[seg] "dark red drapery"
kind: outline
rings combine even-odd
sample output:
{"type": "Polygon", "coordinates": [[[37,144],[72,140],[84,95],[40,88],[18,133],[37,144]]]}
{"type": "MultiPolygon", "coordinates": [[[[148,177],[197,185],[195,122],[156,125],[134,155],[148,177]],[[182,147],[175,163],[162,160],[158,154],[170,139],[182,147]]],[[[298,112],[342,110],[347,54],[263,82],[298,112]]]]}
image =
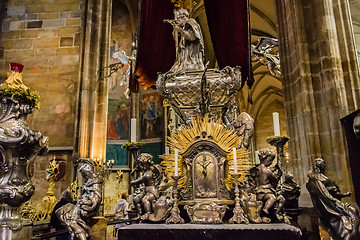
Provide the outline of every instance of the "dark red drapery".
{"type": "Polygon", "coordinates": [[[141,6],[141,11],[140,28],[138,40],[138,46],[135,72],[136,76],[136,79],[132,78],[130,84],[130,88],[133,92],[137,81],[142,85],[148,87],[155,84],[157,77],[157,72],[165,72],[170,69],[175,60],[175,44],[172,35],[172,25],[163,22],[164,19],[173,19],[173,5],[170,0],[143,0],[141,6]]]}
{"type": "Polygon", "coordinates": [[[241,68],[243,84],[246,80],[250,88],[253,83],[253,78],[251,68],[250,41],[249,4],[248,0],[228,0],[224,1],[216,0],[204,0],[205,7],[209,28],[214,49],[220,68],[227,66],[240,66],[241,68]]]}

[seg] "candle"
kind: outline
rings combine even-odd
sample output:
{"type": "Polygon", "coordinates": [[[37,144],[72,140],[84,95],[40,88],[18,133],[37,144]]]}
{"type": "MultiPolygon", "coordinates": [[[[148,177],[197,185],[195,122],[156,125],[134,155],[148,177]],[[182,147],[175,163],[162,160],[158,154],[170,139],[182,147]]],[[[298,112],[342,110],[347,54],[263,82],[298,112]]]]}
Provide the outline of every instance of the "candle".
{"type": "Polygon", "coordinates": [[[233,148],[233,154],[234,168],[234,174],[237,174],[237,159],[236,152],[236,148],[233,148]]]}
{"type": "Polygon", "coordinates": [[[255,164],[260,164],[259,155],[259,151],[255,151],[255,164]]]}
{"type": "Polygon", "coordinates": [[[273,122],[274,132],[274,136],[280,136],[280,129],[279,118],[279,114],[276,112],[274,112],[273,115],[273,122]]]}
{"type": "Polygon", "coordinates": [[[179,150],[177,149],[175,149],[175,176],[178,176],[178,154],[179,150]]]}
{"type": "Polygon", "coordinates": [[[169,147],[167,145],[165,148],[165,154],[169,154],[169,147]]]}
{"type": "Polygon", "coordinates": [[[130,133],[131,138],[131,142],[136,142],[136,118],[131,118],[131,135],[130,133]]]}

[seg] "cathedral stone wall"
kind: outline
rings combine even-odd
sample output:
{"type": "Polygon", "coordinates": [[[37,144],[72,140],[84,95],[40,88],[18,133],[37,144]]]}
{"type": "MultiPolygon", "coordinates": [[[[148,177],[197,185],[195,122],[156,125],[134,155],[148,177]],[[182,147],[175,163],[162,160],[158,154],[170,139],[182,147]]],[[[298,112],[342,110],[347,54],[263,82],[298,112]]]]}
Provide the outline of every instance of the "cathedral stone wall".
{"type": "Polygon", "coordinates": [[[326,162],[327,166],[325,174],[333,180],[339,183],[342,191],[353,191],[351,175],[346,149],[346,141],[340,123],[340,119],[359,107],[359,71],[355,52],[354,39],[351,27],[351,20],[349,14],[348,1],[332,1],[328,0],[314,1],[308,1],[278,0],[277,5],[280,55],[282,63],[284,94],[288,131],[291,138],[290,143],[291,157],[294,162],[293,168],[296,179],[303,188],[300,203],[304,206],[311,206],[310,198],[307,193],[305,186],[307,179],[307,172],[312,168],[312,163],[316,157],[322,157],[326,162]]]}
{"type": "Polygon", "coordinates": [[[45,180],[48,161],[55,155],[62,155],[67,162],[67,175],[56,184],[55,196],[59,198],[62,190],[69,186],[72,178],[72,165],[70,160],[72,151],[76,118],[76,103],[78,88],[80,63],[81,25],[82,21],[81,16],[82,0],[9,0],[2,21],[2,31],[0,39],[0,77],[2,82],[6,79],[10,61],[24,64],[23,78],[24,84],[39,92],[41,105],[39,110],[35,110],[28,118],[29,127],[40,131],[50,138],[50,151],[48,155],[37,158],[35,162],[35,174],[33,178],[36,187],[36,191],[32,199],[33,202],[39,202],[46,193],[48,184],[45,180]]]}
{"type": "Polygon", "coordinates": [[[10,0],[8,4],[5,18],[3,22],[2,35],[0,41],[0,71],[2,78],[6,78],[9,62],[18,62],[24,65],[23,75],[24,83],[40,93],[41,108],[30,116],[28,120],[30,127],[39,130],[50,138],[50,146],[72,146],[73,144],[77,88],[79,75],[81,21],[80,0],[25,0],[21,1],[10,0]]]}

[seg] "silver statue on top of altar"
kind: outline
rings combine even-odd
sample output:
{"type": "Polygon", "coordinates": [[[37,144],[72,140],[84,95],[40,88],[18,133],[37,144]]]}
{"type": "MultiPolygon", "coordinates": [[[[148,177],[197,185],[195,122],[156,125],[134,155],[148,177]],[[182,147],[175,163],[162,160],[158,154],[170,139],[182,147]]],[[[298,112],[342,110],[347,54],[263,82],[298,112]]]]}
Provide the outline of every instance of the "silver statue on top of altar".
{"type": "MultiPolygon", "coordinates": [[[[204,45],[201,30],[199,25],[194,19],[190,18],[188,12],[184,9],[179,9],[175,14],[175,20],[164,20],[174,26],[173,34],[176,46],[176,60],[171,69],[167,73],[158,73],[157,87],[159,91],[169,102],[183,124],[188,123],[191,117],[201,114],[203,116],[209,113],[212,117],[219,118],[221,114],[229,114],[234,106],[231,102],[238,91],[242,88],[243,84],[241,77],[240,67],[226,67],[222,70],[214,69],[208,69],[204,62],[204,45]],[[225,107],[227,111],[221,113],[221,108],[225,107]]],[[[235,116],[228,116],[230,122],[234,120],[235,116]]]]}

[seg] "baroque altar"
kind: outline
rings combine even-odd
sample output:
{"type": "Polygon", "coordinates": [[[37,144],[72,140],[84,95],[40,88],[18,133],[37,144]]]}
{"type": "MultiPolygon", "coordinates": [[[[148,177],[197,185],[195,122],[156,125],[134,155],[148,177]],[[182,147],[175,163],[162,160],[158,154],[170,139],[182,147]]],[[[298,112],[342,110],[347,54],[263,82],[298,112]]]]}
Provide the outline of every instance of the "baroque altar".
{"type": "MultiPolygon", "coordinates": [[[[250,115],[245,112],[236,115],[237,108],[234,102],[236,93],[242,89],[244,82],[241,78],[241,67],[226,67],[222,70],[214,69],[208,69],[208,65],[204,63],[204,52],[203,41],[200,26],[194,19],[190,18],[187,10],[182,9],[175,11],[175,20],[163,20],[173,26],[173,34],[176,46],[176,59],[174,64],[168,72],[158,74],[157,89],[176,114],[175,130],[166,138],[166,144],[169,148],[170,152],[159,156],[162,160],[160,165],[153,164],[151,155],[142,152],[134,163],[137,178],[130,183],[136,188],[133,197],[137,212],[137,220],[146,223],[182,223],[186,221],[194,224],[245,223],[258,223],[281,222],[290,223],[289,218],[284,210],[286,203],[285,192],[282,181],[283,175],[281,168],[281,143],[278,148],[277,163],[273,163],[276,156],[272,150],[264,150],[259,155],[261,165],[255,166],[250,162],[248,150],[253,133],[254,121],[250,115]]],[[[290,198],[297,199],[300,188],[296,185],[289,184],[287,193],[294,191],[290,198]]]]}

